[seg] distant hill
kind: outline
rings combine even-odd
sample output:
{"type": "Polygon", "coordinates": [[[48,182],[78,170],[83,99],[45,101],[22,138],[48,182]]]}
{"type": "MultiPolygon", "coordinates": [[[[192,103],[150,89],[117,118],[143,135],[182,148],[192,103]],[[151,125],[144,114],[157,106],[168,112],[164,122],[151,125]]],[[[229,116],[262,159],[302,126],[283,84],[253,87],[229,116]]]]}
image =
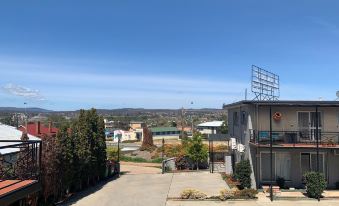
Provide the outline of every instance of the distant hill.
{"type": "Polygon", "coordinates": [[[19,113],[25,112],[26,109],[26,112],[31,113],[45,113],[54,112],[51,110],[46,110],[46,109],[30,107],[25,109],[25,108],[9,107],[0,107],[0,112],[21,112],[19,113]]]}
{"type": "MultiPolygon", "coordinates": [[[[165,113],[169,114],[180,113],[182,109],[154,109],[134,108],[122,108],[118,109],[97,109],[97,110],[99,114],[108,115],[137,115],[144,114],[161,113],[165,113]]],[[[79,113],[80,110],[70,111],[57,111],[49,110],[41,108],[26,108],[26,112],[29,113],[47,113],[45,114],[52,113],[57,114],[70,115],[72,116],[79,113]]],[[[221,112],[224,110],[220,109],[203,108],[201,109],[192,109],[186,108],[188,109],[184,109],[185,113],[208,113],[221,112]]],[[[25,108],[9,107],[0,107],[0,112],[21,112],[21,113],[25,112],[25,108]]]]}

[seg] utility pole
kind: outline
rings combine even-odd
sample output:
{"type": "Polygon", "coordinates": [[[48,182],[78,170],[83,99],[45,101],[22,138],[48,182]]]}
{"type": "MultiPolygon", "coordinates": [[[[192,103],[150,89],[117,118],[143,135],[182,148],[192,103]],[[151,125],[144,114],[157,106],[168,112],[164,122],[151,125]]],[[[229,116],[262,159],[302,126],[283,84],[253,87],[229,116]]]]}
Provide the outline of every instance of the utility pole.
{"type": "Polygon", "coordinates": [[[25,123],[26,133],[27,131],[27,121],[28,117],[27,112],[27,104],[28,103],[24,102],[24,106],[25,116],[25,123]]]}
{"type": "Polygon", "coordinates": [[[181,112],[181,125],[182,129],[181,130],[181,139],[183,139],[184,133],[184,107],[182,107],[181,112]]]}

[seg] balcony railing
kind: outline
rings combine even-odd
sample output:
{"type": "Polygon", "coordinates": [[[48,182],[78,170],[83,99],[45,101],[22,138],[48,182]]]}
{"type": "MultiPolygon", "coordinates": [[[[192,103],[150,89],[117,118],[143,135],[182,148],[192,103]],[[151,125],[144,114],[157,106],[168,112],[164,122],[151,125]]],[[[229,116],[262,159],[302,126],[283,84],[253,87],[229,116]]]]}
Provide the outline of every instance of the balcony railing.
{"type": "MultiPolygon", "coordinates": [[[[272,137],[273,145],[280,145],[284,144],[288,145],[293,144],[293,145],[298,144],[317,144],[317,139],[315,130],[302,131],[272,131],[272,137]]],[[[319,145],[334,146],[339,145],[339,132],[325,132],[320,130],[318,135],[319,145]]],[[[262,131],[250,130],[250,142],[257,144],[261,144],[265,145],[270,144],[270,131],[262,131]]]]}
{"type": "Polygon", "coordinates": [[[41,141],[18,141],[4,140],[0,140],[0,181],[9,180],[40,180],[41,150],[41,141]]]}

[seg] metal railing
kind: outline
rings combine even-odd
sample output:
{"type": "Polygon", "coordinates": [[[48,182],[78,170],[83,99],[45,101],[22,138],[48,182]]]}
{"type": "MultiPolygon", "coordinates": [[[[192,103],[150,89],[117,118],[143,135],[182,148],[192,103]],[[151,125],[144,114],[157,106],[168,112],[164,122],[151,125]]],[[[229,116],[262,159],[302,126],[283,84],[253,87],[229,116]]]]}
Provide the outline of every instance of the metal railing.
{"type": "MultiPolygon", "coordinates": [[[[317,142],[317,136],[315,131],[313,130],[307,130],[309,131],[303,130],[305,131],[272,131],[272,136],[273,144],[277,145],[282,144],[316,144],[317,142]]],[[[319,144],[324,145],[328,145],[328,146],[332,145],[334,146],[339,144],[339,132],[331,132],[319,131],[319,135],[318,136],[319,140],[319,144]]],[[[270,131],[262,131],[250,130],[250,142],[257,144],[269,144],[270,142],[270,131]]]]}
{"type": "Polygon", "coordinates": [[[41,151],[41,141],[18,141],[4,140],[0,140],[0,181],[7,180],[40,180],[41,151]]]}

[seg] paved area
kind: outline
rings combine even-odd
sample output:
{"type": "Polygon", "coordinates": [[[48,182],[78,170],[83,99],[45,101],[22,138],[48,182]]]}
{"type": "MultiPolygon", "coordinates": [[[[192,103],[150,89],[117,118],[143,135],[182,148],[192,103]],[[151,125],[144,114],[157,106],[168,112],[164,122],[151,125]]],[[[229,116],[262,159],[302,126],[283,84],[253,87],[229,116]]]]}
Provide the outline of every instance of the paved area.
{"type": "Polygon", "coordinates": [[[179,197],[183,189],[190,188],[198,189],[209,195],[215,194],[219,194],[219,190],[226,186],[225,182],[222,179],[220,174],[211,174],[208,172],[198,172],[167,174],[161,174],[161,170],[159,168],[155,168],[156,165],[147,164],[123,163],[120,170],[124,173],[121,177],[109,182],[90,189],[79,194],[73,200],[63,205],[84,206],[109,206],[113,205],[126,206],[165,206],[167,198],[170,194],[173,197],[179,197]]]}
{"type": "Polygon", "coordinates": [[[219,195],[220,190],[224,188],[228,188],[228,185],[222,179],[221,175],[217,173],[212,174],[208,172],[189,172],[185,173],[177,173],[173,174],[173,178],[168,197],[172,198],[173,197],[180,197],[180,193],[185,189],[186,189],[190,188],[199,190],[205,193],[206,195],[211,196],[219,195]]]}
{"type": "Polygon", "coordinates": [[[82,196],[85,196],[64,205],[85,206],[110,206],[114,205],[121,206],[162,206],[166,204],[166,200],[172,178],[172,174],[139,174],[137,175],[123,175],[119,178],[113,181],[109,182],[96,190],[82,196]]]}
{"type": "Polygon", "coordinates": [[[272,202],[261,192],[258,196],[258,200],[240,201],[178,201],[170,200],[166,201],[168,197],[178,197],[183,189],[190,188],[198,189],[210,196],[219,194],[220,189],[227,186],[218,173],[212,174],[205,172],[196,172],[168,174],[160,174],[161,170],[153,165],[129,163],[122,163],[121,168],[124,173],[121,177],[116,179],[89,189],[77,195],[69,202],[63,205],[82,206],[110,206],[114,205],[121,206],[205,206],[223,206],[227,205],[248,206],[269,206],[282,205],[315,206],[330,206],[339,205],[339,200],[323,200],[319,202],[315,200],[279,200],[272,202]]]}
{"type": "Polygon", "coordinates": [[[284,205],[288,206],[292,205],[305,206],[335,206],[339,205],[339,201],[334,201],[328,200],[319,202],[315,200],[293,201],[286,201],[278,200],[280,201],[271,202],[267,201],[263,202],[259,201],[227,201],[223,202],[217,201],[167,201],[166,206],[226,206],[230,205],[243,206],[280,206],[284,205]]]}

